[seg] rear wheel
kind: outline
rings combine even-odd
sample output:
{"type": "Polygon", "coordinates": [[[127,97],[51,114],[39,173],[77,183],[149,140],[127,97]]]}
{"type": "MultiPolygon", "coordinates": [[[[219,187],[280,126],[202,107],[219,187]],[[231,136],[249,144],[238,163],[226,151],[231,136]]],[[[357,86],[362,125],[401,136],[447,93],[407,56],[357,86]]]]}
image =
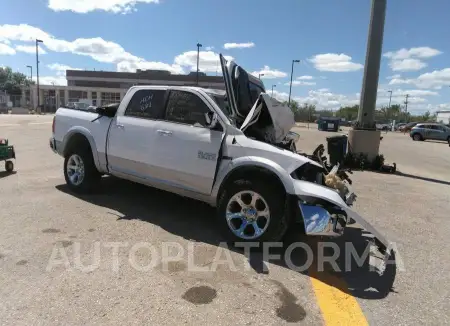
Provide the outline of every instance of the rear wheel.
{"type": "Polygon", "coordinates": [[[64,166],[64,175],[67,184],[72,191],[80,193],[89,192],[93,190],[98,183],[101,176],[97,169],[96,169],[90,149],[83,148],[71,150],[65,157],[64,166]]]}
{"type": "Polygon", "coordinates": [[[221,195],[218,203],[217,212],[217,218],[224,235],[231,242],[261,242],[279,241],[284,235],[287,229],[288,223],[287,211],[285,205],[285,195],[276,188],[261,181],[251,180],[236,180],[228,185],[221,195]]]}
{"type": "Polygon", "coordinates": [[[423,139],[423,137],[419,134],[417,133],[413,135],[413,140],[416,141],[422,141],[423,139]]]}
{"type": "Polygon", "coordinates": [[[5,170],[8,172],[12,172],[14,169],[14,165],[12,161],[6,161],[5,164],[5,170]]]}
{"type": "Polygon", "coordinates": [[[450,147],[450,135],[447,139],[447,141],[450,147]]]}

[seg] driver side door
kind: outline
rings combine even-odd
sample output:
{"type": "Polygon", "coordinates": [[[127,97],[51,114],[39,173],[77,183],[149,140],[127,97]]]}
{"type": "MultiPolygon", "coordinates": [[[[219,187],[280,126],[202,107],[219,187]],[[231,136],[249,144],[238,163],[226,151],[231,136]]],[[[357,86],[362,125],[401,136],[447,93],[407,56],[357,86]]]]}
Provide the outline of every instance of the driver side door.
{"type": "Polygon", "coordinates": [[[225,133],[218,122],[216,129],[212,130],[207,126],[205,114],[214,110],[207,101],[202,98],[203,95],[187,90],[172,89],[169,94],[166,107],[165,116],[159,123],[156,131],[154,151],[152,155],[158,168],[158,179],[162,180],[170,187],[207,195],[211,193],[219,157],[219,153],[225,133]]]}

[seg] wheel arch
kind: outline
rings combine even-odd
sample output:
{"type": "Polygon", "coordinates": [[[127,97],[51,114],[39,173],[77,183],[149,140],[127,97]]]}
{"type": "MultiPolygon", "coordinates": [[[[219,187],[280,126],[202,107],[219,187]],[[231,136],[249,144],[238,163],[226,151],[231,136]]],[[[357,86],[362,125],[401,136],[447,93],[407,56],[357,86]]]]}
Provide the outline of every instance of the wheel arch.
{"type": "Polygon", "coordinates": [[[228,182],[241,178],[257,177],[268,178],[280,186],[287,194],[291,194],[295,193],[293,182],[291,177],[281,166],[274,162],[263,158],[256,158],[246,157],[234,160],[220,172],[216,183],[213,188],[211,197],[215,206],[217,205],[217,201],[221,193],[228,182]]]}
{"type": "Polygon", "coordinates": [[[98,170],[100,170],[99,162],[98,153],[94,139],[90,132],[86,128],[80,127],[74,127],[68,131],[66,135],[63,140],[62,152],[62,156],[66,157],[65,156],[70,149],[77,144],[85,142],[85,144],[89,146],[92,153],[95,165],[98,170]]]}

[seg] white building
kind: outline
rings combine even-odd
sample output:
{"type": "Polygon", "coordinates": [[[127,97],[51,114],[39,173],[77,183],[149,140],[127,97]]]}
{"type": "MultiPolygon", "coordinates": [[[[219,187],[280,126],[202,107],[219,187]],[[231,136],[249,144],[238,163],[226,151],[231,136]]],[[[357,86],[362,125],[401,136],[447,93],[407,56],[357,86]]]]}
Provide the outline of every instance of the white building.
{"type": "Polygon", "coordinates": [[[440,123],[446,124],[450,124],[450,110],[440,110],[442,111],[437,111],[437,116],[436,121],[440,123]]]}
{"type": "MultiPolygon", "coordinates": [[[[162,85],[197,86],[197,76],[195,72],[185,75],[175,75],[167,71],[153,70],[138,70],[134,73],[124,72],[94,71],[68,70],[66,72],[67,86],[45,85],[39,85],[39,104],[42,108],[42,112],[53,112],[59,107],[65,105],[69,102],[75,102],[82,101],[91,103],[97,106],[120,102],[129,88],[134,85],[162,85]]],[[[34,108],[38,107],[37,84],[23,89],[22,96],[12,100],[15,107],[23,107],[34,108]]],[[[198,86],[207,88],[224,89],[225,85],[221,76],[208,76],[201,72],[198,77],[198,86]]]]}

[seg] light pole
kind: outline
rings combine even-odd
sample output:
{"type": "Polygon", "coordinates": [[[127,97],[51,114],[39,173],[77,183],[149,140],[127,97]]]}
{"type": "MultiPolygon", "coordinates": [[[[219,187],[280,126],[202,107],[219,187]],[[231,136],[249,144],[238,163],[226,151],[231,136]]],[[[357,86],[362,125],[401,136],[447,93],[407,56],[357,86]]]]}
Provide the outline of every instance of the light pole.
{"type": "Polygon", "coordinates": [[[260,79],[262,78],[260,77],[265,75],[260,73],[258,75],[258,79],[260,79]]]}
{"type": "Polygon", "coordinates": [[[388,107],[391,108],[391,102],[392,94],[392,90],[389,90],[388,93],[390,93],[389,102],[389,103],[388,107]]]}
{"type": "Polygon", "coordinates": [[[198,87],[199,83],[199,52],[201,46],[202,48],[202,44],[198,43],[197,44],[197,66],[196,83],[198,87]]]}
{"type": "Polygon", "coordinates": [[[290,105],[291,93],[292,87],[293,71],[294,67],[294,63],[298,63],[301,61],[299,60],[292,60],[291,74],[290,85],[289,97],[288,101],[288,105],[290,105]]]}
{"type": "Polygon", "coordinates": [[[31,81],[33,77],[32,70],[32,66],[30,65],[25,66],[30,69],[30,79],[31,81]]]}
{"type": "Polygon", "coordinates": [[[272,93],[271,97],[273,98],[273,95],[274,87],[276,87],[275,83],[273,86],[272,84],[272,93]]]}
{"type": "Polygon", "coordinates": [[[37,79],[37,107],[39,107],[40,103],[40,99],[39,82],[39,62],[38,45],[39,43],[43,43],[43,41],[38,39],[36,39],[36,61],[37,79]]]}

